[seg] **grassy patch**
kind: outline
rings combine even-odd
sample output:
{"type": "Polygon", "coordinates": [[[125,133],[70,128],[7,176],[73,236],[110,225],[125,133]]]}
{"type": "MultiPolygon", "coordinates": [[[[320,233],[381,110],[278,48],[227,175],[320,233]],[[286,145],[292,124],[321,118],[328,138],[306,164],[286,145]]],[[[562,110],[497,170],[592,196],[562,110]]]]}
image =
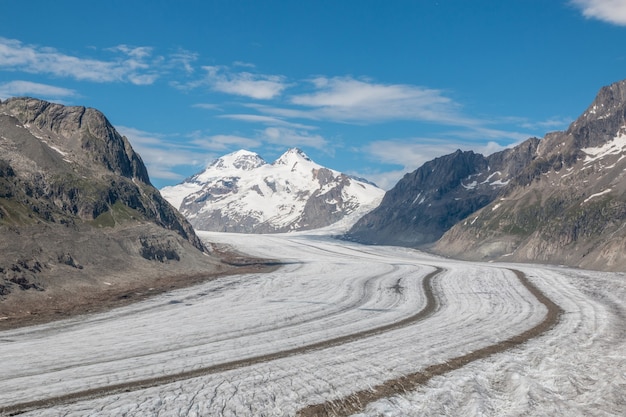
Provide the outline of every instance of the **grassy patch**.
{"type": "Polygon", "coordinates": [[[113,227],[117,224],[121,224],[130,221],[143,219],[143,216],[137,211],[127,206],[118,200],[106,211],[98,216],[89,223],[96,227],[113,227]]]}
{"type": "Polygon", "coordinates": [[[13,225],[17,226],[22,225],[30,225],[35,224],[40,220],[33,211],[23,204],[12,199],[0,198],[0,224],[7,225],[13,225]]]}

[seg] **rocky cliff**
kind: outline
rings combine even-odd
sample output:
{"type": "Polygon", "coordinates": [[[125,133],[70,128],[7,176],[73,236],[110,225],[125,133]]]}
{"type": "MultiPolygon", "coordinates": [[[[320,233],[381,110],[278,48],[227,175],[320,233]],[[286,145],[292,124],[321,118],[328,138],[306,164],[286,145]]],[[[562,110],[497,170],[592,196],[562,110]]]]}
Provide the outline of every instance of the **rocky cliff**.
{"type": "Polygon", "coordinates": [[[80,287],[88,294],[118,286],[132,286],[133,280],[142,281],[146,275],[160,276],[195,271],[216,269],[219,261],[211,256],[186,220],[164,200],[150,182],[146,168],[127,140],[114,129],[104,115],[95,109],[64,106],[30,98],[15,98],[0,103],[0,265],[0,306],[6,309],[12,302],[28,306],[27,299],[36,304],[38,300],[75,293],[80,287]]]}
{"type": "MultiPolygon", "coordinates": [[[[204,248],[188,223],[164,200],[150,183],[147,171],[140,157],[134,152],[126,138],[117,133],[102,113],[94,109],[79,107],[69,107],[34,99],[12,99],[0,104],[0,126],[2,130],[2,153],[0,163],[14,174],[12,181],[3,176],[4,188],[16,197],[23,193],[20,197],[27,210],[17,214],[26,215],[52,222],[73,222],[75,217],[83,221],[112,222],[116,207],[124,207],[137,211],[141,218],[148,219],[165,228],[174,230],[200,250],[204,248]]],[[[10,223],[12,218],[6,218],[4,223],[10,223]]]]}

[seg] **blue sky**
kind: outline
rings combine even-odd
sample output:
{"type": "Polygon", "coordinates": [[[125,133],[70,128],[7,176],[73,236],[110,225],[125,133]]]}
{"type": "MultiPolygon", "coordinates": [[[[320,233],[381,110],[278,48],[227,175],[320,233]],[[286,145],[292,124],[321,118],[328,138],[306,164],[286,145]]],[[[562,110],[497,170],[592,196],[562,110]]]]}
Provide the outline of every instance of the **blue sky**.
{"type": "Polygon", "coordinates": [[[388,190],[401,176],[433,158],[461,149],[488,154],[550,131],[563,130],[590,104],[600,87],[626,78],[626,0],[499,0],[378,1],[366,0],[268,1],[185,0],[31,1],[0,0],[0,99],[26,95],[70,105],[83,105],[101,110],[142,156],[156,187],[174,184],[197,172],[218,156],[243,148],[256,152],[270,163],[290,147],[301,147],[314,161],[331,168],[370,179],[388,190]]]}

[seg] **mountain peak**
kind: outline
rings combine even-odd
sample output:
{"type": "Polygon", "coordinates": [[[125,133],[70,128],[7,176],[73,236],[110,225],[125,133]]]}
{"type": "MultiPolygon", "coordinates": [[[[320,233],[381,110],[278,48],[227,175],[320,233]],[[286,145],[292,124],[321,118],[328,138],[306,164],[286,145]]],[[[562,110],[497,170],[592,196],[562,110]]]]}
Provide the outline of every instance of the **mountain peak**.
{"type": "Polygon", "coordinates": [[[574,123],[570,130],[574,129],[579,125],[600,120],[609,119],[617,113],[626,106],[626,79],[601,88],[592,103],[586,110],[574,123]]]}
{"type": "Polygon", "coordinates": [[[565,132],[554,132],[547,134],[540,144],[537,154],[549,160],[562,160],[568,166],[575,162],[580,156],[580,152],[584,149],[604,146],[623,134],[626,126],[626,79],[601,88],[593,101],[583,114],[574,121],[565,132]]]}
{"type": "Polygon", "coordinates": [[[147,184],[150,182],[147,170],[139,155],[134,152],[127,138],[119,134],[100,110],[81,106],[67,106],[29,97],[16,97],[3,101],[0,105],[0,114],[10,115],[16,119],[27,129],[40,132],[34,134],[38,137],[47,132],[45,143],[64,154],[80,155],[82,159],[90,159],[89,168],[98,168],[129,178],[137,179],[147,184]]]}
{"type": "Polygon", "coordinates": [[[242,161],[261,160],[258,155],[245,151],[239,151],[221,158],[199,175],[193,177],[180,184],[161,189],[163,196],[180,210],[197,229],[227,232],[258,233],[271,233],[313,229],[341,222],[341,227],[349,227],[361,215],[376,206],[382,198],[384,191],[370,184],[351,179],[346,175],[314,163],[301,149],[291,148],[272,164],[263,164],[253,169],[234,169],[233,165],[242,161]],[[228,168],[219,168],[220,163],[228,168]]]}
{"type": "Polygon", "coordinates": [[[245,171],[249,171],[266,164],[266,162],[256,153],[242,149],[219,158],[211,164],[211,167],[216,168],[225,169],[232,168],[245,171]]]}
{"type": "Polygon", "coordinates": [[[274,162],[274,165],[291,165],[300,161],[313,162],[301,149],[295,147],[289,149],[274,162]]]}

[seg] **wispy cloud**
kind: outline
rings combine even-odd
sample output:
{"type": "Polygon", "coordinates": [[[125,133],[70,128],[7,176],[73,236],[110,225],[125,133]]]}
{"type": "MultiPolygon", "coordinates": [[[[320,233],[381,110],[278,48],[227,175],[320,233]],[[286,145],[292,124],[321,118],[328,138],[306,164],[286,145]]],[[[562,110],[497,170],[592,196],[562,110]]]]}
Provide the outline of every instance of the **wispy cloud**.
{"type": "Polygon", "coordinates": [[[252,137],[225,134],[207,135],[199,130],[188,134],[171,136],[148,132],[127,126],[116,126],[117,130],[128,138],[134,148],[141,156],[146,164],[151,178],[166,180],[180,180],[184,177],[176,173],[179,167],[192,167],[203,168],[218,156],[239,149],[257,149],[265,145],[278,145],[282,148],[297,147],[306,147],[319,149],[332,154],[332,147],[324,137],[305,131],[284,127],[268,127],[263,129],[255,130],[252,137]]]}
{"type": "Polygon", "coordinates": [[[120,133],[128,138],[135,151],[138,152],[146,165],[151,179],[172,180],[181,180],[185,177],[177,172],[176,167],[193,167],[202,168],[206,166],[208,162],[214,158],[214,155],[204,154],[195,147],[183,146],[178,141],[161,134],[148,132],[135,128],[124,126],[115,126],[120,133]]]}
{"type": "Polygon", "coordinates": [[[96,59],[84,58],[65,54],[53,48],[22,44],[19,40],[0,38],[0,69],[19,71],[36,74],[50,74],[55,76],[72,78],[77,80],[97,82],[127,82],[139,85],[153,84],[160,75],[152,65],[161,58],[152,56],[152,49],[147,47],[130,47],[124,44],[107,50],[114,55],[110,61],[96,59]]]}
{"type": "Polygon", "coordinates": [[[573,122],[573,118],[569,117],[552,117],[546,120],[534,121],[525,120],[521,121],[519,125],[523,128],[531,130],[541,130],[544,134],[548,131],[555,130],[564,130],[573,122]]]}
{"type": "Polygon", "coordinates": [[[458,149],[465,150],[469,150],[488,155],[506,148],[490,140],[481,144],[449,141],[444,141],[434,138],[415,138],[413,139],[397,139],[374,141],[364,147],[366,153],[380,161],[391,164],[401,165],[410,170],[414,170],[428,161],[440,156],[455,152],[458,149]]]}
{"type": "Polygon", "coordinates": [[[17,80],[6,83],[0,85],[0,98],[5,99],[9,97],[20,96],[32,96],[50,98],[63,98],[75,96],[77,95],[76,91],[70,89],[43,84],[26,81],[17,80]]]}
{"type": "Polygon", "coordinates": [[[195,67],[194,69],[193,63],[197,61],[199,57],[199,54],[194,52],[183,49],[179,49],[175,52],[169,56],[169,66],[173,68],[182,68],[187,74],[191,74],[195,72],[195,67]]]}
{"type": "Polygon", "coordinates": [[[256,68],[256,65],[252,63],[240,61],[234,61],[232,65],[236,67],[255,68],[256,68]]]}
{"type": "Polygon", "coordinates": [[[228,67],[222,66],[206,66],[202,67],[206,72],[205,79],[194,85],[206,84],[212,89],[224,93],[261,100],[265,100],[272,99],[280,95],[288,86],[286,81],[286,77],[279,75],[269,75],[257,74],[249,72],[232,72],[228,67]]]}
{"type": "Polygon", "coordinates": [[[225,152],[232,150],[233,148],[240,149],[253,149],[258,147],[262,144],[259,140],[236,135],[218,135],[204,136],[199,132],[195,132],[190,136],[193,138],[192,143],[202,148],[214,151],[225,152]]]}
{"type": "Polygon", "coordinates": [[[588,18],[593,18],[613,24],[622,26],[626,26],[626,1],[622,0],[572,0],[570,3],[582,10],[583,15],[588,18]]]}
{"type": "Polygon", "coordinates": [[[219,110],[221,109],[220,105],[213,103],[197,103],[192,105],[193,108],[199,108],[207,110],[219,110]]]}
{"type": "Polygon", "coordinates": [[[297,118],[354,123],[365,123],[399,120],[415,120],[451,124],[469,124],[474,122],[463,116],[459,111],[460,106],[441,91],[412,85],[398,84],[383,84],[351,77],[318,77],[310,81],[315,91],[291,96],[289,102],[297,107],[282,107],[258,106],[259,111],[278,117],[297,118]]]}
{"type": "Polygon", "coordinates": [[[294,147],[308,147],[318,149],[328,153],[332,154],[333,150],[328,141],[322,136],[318,134],[312,134],[307,131],[298,131],[300,130],[284,127],[268,127],[261,131],[261,135],[260,136],[264,142],[289,148],[294,147]]]}
{"type": "Polygon", "coordinates": [[[290,122],[280,118],[269,116],[262,115],[244,114],[227,114],[218,116],[220,118],[241,121],[251,123],[258,123],[268,125],[277,126],[281,126],[290,127],[298,129],[313,130],[317,129],[317,127],[303,124],[290,122]]]}
{"type": "Polygon", "coordinates": [[[484,126],[472,126],[468,127],[461,127],[461,129],[451,130],[444,132],[440,140],[450,140],[451,137],[458,141],[477,142],[475,141],[493,140],[504,141],[512,143],[519,143],[534,135],[531,133],[518,131],[513,129],[509,130],[500,129],[484,126]]]}

